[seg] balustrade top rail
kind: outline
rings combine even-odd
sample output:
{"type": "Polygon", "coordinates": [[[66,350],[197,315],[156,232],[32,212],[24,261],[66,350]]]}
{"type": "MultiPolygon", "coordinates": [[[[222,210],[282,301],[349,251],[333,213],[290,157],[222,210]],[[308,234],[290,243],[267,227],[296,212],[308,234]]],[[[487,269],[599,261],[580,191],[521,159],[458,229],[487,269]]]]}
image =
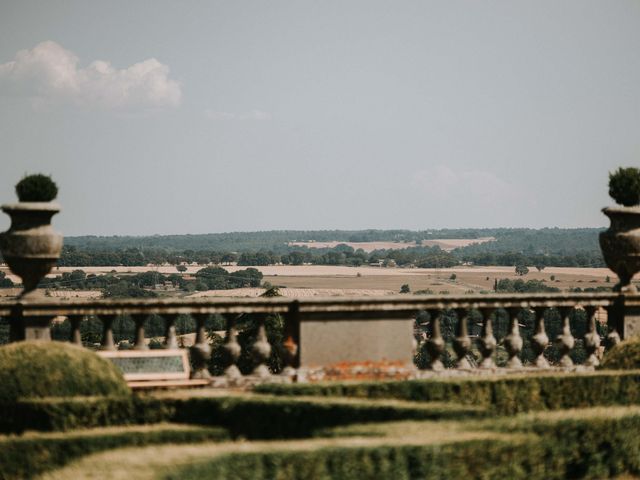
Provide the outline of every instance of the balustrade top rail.
{"type": "Polygon", "coordinates": [[[519,308],[588,307],[610,307],[618,300],[622,300],[628,306],[640,306],[640,295],[612,293],[533,293],[509,294],[449,295],[445,296],[429,295],[395,295],[391,296],[338,298],[334,297],[303,299],[282,298],[213,298],[95,299],[61,299],[47,298],[35,300],[12,299],[0,301],[0,317],[9,317],[18,313],[22,316],[44,317],[51,316],[102,315],[133,315],[156,314],[162,315],[191,314],[285,314],[295,309],[303,319],[324,316],[339,318],[343,315],[347,318],[368,317],[403,318],[422,310],[519,308]]]}

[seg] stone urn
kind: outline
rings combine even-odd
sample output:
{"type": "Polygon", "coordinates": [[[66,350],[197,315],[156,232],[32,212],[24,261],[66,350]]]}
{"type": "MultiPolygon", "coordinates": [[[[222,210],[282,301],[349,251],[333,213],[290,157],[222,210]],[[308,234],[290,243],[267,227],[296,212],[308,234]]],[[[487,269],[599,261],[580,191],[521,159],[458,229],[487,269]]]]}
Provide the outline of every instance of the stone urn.
{"type": "Polygon", "coordinates": [[[62,235],[54,231],[51,222],[52,217],[61,210],[59,204],[52,202],[19,202],[21,203],[3,205],[1,209],[11,217],[11,225],[8,231],[0,234],[0,250],[5,261],[13,273],[21,277],[24,288],[19,298],[31,298],[37,296],[36,289],[39,282],[51,271],[60,255],[63,243],[62,235]]]}
{"type": "Polygon", "coordinates": [[[602,209],[603,213],[609,217],[611,224],[608,230],[600,234],[600,245],[606,264],[620,279],[619,283],[614,287],[614,291],[631,292],[638,291],[631,283],[633,276],[640,271],[640,207],[609,207],[602,209]]]}

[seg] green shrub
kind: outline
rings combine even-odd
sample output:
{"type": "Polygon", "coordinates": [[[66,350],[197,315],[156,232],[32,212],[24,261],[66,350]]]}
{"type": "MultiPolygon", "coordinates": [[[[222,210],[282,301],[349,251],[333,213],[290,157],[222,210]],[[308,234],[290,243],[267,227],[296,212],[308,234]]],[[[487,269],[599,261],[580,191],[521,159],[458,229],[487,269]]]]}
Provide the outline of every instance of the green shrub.
{"type": "Polygon", "coordinates": [[[0,437],[0,478],[5,480],[31,478],[38,474],[66,464],[78,457],[105,450],[129,446],[139,446],[169,443],[189,443],[224,440],[228,438],[227,432],[222,428],[159,424],[152,426],[142,426],[87,430],[62,434],[56,433],[34,434],[0,437]]]}
{"type": "Polygon", "coordinates": [[[601,365],[601,368],[617,370],[627,370],[640,368],[640,338],[631,338],[633,339],[625,340],[606,352],[601,365]]]}
{"type": "Polygon", "coordinates": [[[86,349],[68,343],[27,341],[0,346],[0,405],[12,404],[21,399],[41,398],[45,397],[96,396],[106,395],[115,396],[128,396],[130,391],[120,372],[114,364],[86,349]]]}
{"type": "Polygon", "coordinates": [[[437,402],[452,402],[464,405],[474,405],[486,408],[500,414],[511,414],[521,412],[607,405],[627,405],[640,403],[640,370],[624,372],[605,371],[586,373],[504,375],[483,377],[451,378],[403,381],[300,384],[287,385],[267,384],[255,387],[257,392],[281,395],[302,395],[341,396],[365,398],[391,398],[414,401],[437,402]]]}
{"type": "Polygon", "coordinates": [[[147,398],[148,409],[159,409],[153,403],[160,402],[165,410],[175,412],[170,419],[178,423],[223,426],[234,436],[239,437],[268,439],[279,438],[299,438],[311,436],[318,430],[333,426],[351,424],[361,422],[380,422],[407,419],[460,419],[481,417],[485,415],[484,409],[475,406],[447,405],[430,403],[418,404],[405,402],[373,401],[353,399],[317,398],[282,398],[266,396],[253,396],[245,397],[196,396],[183,398],[177,397],[147,398]]]}
{"type": "Polygon", "coordinates": [[[24,202],[48,202],[53,200],[57,197],[58,189],[56,184],[51,177],[41,174],[35,174],[26,176],[16,184],[15,188],[19,201],[24,202]]]}
{"type": "MultiPolygon", "coordinates": [[[[398,434],[372,441],[369,446],[356,446],[347,439],[328,448],[274,449],[229,454],[210,459],[196,461],[185,467],[175,467],[162,478],[183,480],[207,478],[243,480],[277,478],[281,480],[315,478],[344,480],[392,478],[397,479],[487,479],[502,478],[536,480],[578,478],[598,479],[609,478],[625,473],[640,473],[640,417],[637,410],[610,416],[607,411],[577,411],[533,417],[518,417],[502,421],[488,421],[481,424],[461,424],[459,437],[440,440],[429,435],[429,430],[434,425],[424,421],[424,436],[398,434]],[[483,434],[483,438],[463,437],[473,431],[483,434]],[[488,435],[484,427],[493,431],[495,435],[488,435]]],[[[399,424],[395,428],[408,426],[399,424]]]]}
{"type": "Polygon", "coordinates": [[[634,206],[640,204],[640,169],[634,167],[624,168],[621,167],[613,173],[609,173],[609,194],[618,204],[626,206],[634,206]]]}

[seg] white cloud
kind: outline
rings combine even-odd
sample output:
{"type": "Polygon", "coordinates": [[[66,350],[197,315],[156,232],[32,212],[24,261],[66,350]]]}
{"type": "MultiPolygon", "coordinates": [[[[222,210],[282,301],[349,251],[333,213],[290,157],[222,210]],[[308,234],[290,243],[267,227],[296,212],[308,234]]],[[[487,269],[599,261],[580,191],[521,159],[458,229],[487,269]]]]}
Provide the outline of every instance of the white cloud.
{"type": "Polygon", "coordinates": [[[253,110],[248,112],[238,113],[223,112],[206,109],[205,114],[206,117],[212,120],[239,120],[260,121],[271,120],[272,117],[271,113],[259,110],[253,110]]]}
{"type": "Polygon", "coordinates": [[[14,60],[0,65],[0,95],[21,95],[30,98],[34,104],[67,103],[82,107],[108,109],[153,108],[177,107],[181,100],[181,88],[178,82],[169,78],[169,67],[152,58],[140,62],[123,69],[116,69],[108,61],[96,60],[85,68],[78,68],[79,59],[75,54],[52,41],[45,41],[28,50],[20,50],[15,56],[14,60]]]}

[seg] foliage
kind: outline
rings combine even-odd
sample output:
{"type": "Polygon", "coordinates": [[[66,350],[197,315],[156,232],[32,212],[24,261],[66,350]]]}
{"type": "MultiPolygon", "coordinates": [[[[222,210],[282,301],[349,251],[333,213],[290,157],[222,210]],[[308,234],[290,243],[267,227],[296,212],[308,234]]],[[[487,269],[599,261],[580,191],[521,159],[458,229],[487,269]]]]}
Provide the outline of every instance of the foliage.
{"type": "Polygon", "coordinates": [[[114,364],[83,348],[60,342],[48,342],[26,341],[14,343],[0,347],[0,405],[11,404],[22,398],[38,398],[52,396],[97,396],[101,395],[124,396],[131,394],[120,372],[114,364]]]}
{"type": "Polygon", "coordinates": [[[58,191],[58,187],[51,177],[41,174],[34,174],[23,177],[16,185],[15,190],[20,202],[48,202],[53,200],[57,197],[58,191]]]}
{"type": "Polygon", "coordinates": [[[515,271],[516,275],[523,276],[528,274],[529,272],[529,270],[527,266],[522,264],[518,264],[517,266],[516,264],[515,271]]]}
{"type": "Polygon", "coordinates": [[[640,203],[640,169],[634,167],[624,168],[620,167],[614,172],[609,174],[609,194],[618,204],[629,207],[639,205],[640,203]]]}
{"type": "Polygon", "coordinates": [[[168,397],[162,398],[158,401],[171,406],[175,414],[170,420],[181,423],[224,426],[233,436],[254,439],[298,438],[311,436],[315,431],[333,426],[352,424],[362,422],[382,422],[409,419],[457,419],[482,417],[485,413],[483,409],[472,406],[449,405],[428,403],[421,404],[380,401],[375,402],[362,399],[345,400],[338,398],[292,398],[261,395],[245,397],[241,396],[224,396],[168,397]]]}
{"type": "Polygon", "coordinates": [[[450,402],[487,408],[498,414],[512,414],[520,412],[613,405],[627,405],[640,403],[640,370],[626,372],[604,371],[578,375],[574,374],[537,374],[437,379],[402,381],[280,385],[274,384],[257,386],[254,390],[258,392],[282,395],[291,395],[398,399],[403,400],[433,402],[450,402]]]}
{"type": "Polygon", "coordinates": [[[122,427],[118,429],[98,429],[70,432],[63,435],[45,433],[16,436],[0,437],[0,464],[2,468],[0,478],[9,480],[31,478],[40,473],[62,466],[79,457],[100,451],[131,446],[140,446],[170,443],[176,444],[226,440],[229,436],[223,428],[162,424],[151,426],[122,427]]]}
{"type": "Polygon", "coordinates": [[[411,291],[409,284],[403,284],[400,289],[400,291],[399,293],[403,294],[408,293],[412,292],[411,291]]]}
{"type": "Polygon", "coordinates": [[[560,290],[556,287],[552,287],[548,286],[543,282],[539,280],[531,280],[525,281],[521,279],[513,280],[506,278],[497,281],[495,290],[499,293],[527,293],[550,292],[559,292],[560,290]]]}
{"type": "Polygon", "coordinates": [[[636,369],[640,368],[640,338],[636,337],[623,341],[606,352],[601,365],[601,368],[618,370],[623,370],[636,369]]]}

